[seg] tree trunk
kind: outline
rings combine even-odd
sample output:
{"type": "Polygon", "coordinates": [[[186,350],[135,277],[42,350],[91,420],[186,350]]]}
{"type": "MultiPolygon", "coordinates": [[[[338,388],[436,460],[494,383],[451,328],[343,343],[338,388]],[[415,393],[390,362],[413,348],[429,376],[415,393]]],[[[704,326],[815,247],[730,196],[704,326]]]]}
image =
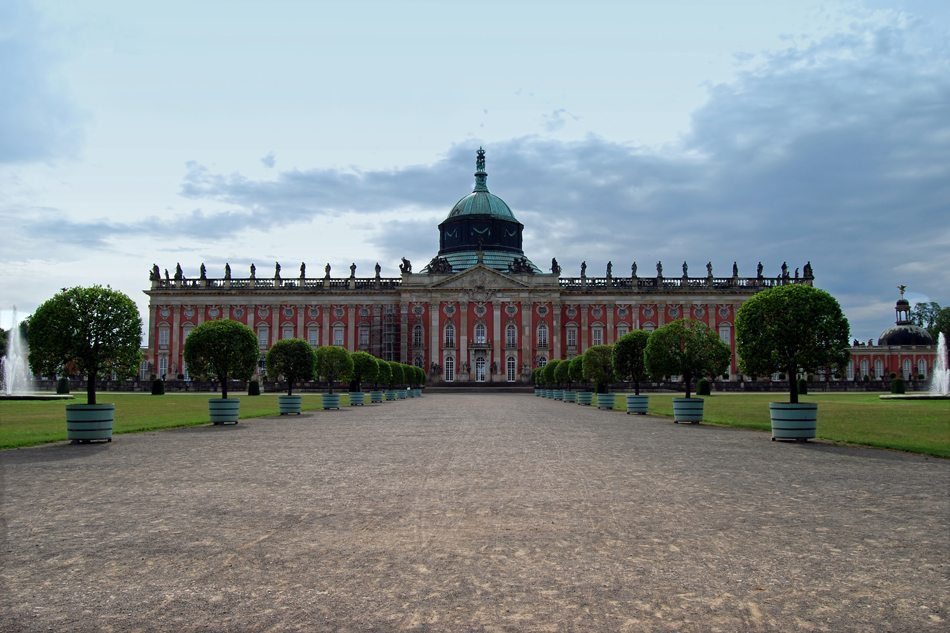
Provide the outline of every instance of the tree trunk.
{"type": "Polygon", "coordinates": [[[634,380],[635,395],[639,396],[640,395],[640,391],[639,380],[634,380]]]}
{"type": "Polygon", "coordinates": [[[290,396],[292,395],[293,380],[288,380],[288,390],[287,395],[290,396]]]}
{"type": "Polygon", "coordinates": [[[87,377],[87,404],[93,405],[97,404],[96,397],[96,389],[97,371],[93,370],[88,372],[87,377]]]}
{"type": "Polygon", "coordinates": [[[222,399],[227,399],[227,386],[228,376],[224,375],[218,377],[220,383],[222,387],[222,399]]]}
{"type": "Polygon", "coordinates": [[[792,404],[797,404],[799,401],[798,397],[797,384],[797,380],[794,373],[790,369],[786,374],[789,380],[789,388],[790,398],[789,402],[792,404]]]}
{"type": "Polygon", "coordinates": [[[685,384],[685,393],[686,393],[685,397],[688,399],[690,398],[691,376],[687,374],[684,374],[683,377],[685,384]]]}

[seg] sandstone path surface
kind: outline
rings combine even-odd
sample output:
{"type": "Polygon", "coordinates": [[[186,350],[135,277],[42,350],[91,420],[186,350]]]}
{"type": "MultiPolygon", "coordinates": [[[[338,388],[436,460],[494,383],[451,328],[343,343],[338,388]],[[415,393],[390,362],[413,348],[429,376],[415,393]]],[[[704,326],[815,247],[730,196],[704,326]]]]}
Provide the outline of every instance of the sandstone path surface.
{"type": "Polygon", "coordinates": [[[242,421],[237,427],[204,427],[119,436],[109,445],[56,445],[0,452],[3,527],[0,631],[948,631],[950,619],[950,461],[887,451],[770,442],[767,434],[609,412],[522,395],[438,395],[359,408],[242,421]]]}

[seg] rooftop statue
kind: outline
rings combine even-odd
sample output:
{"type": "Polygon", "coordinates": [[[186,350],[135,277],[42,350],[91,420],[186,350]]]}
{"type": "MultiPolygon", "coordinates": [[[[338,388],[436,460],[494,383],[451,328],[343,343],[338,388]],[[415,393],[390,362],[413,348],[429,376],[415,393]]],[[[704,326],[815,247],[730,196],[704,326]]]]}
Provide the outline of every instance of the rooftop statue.
{"type": "Polygon", "coordinates": [[[803,268],[803,274],[805,279],[813,279],[813,272],[812,267],[809,260],[803,268]]]}
{"type": "Polygon", "coordinates": [[[448,260],[444,257],[436,256],[429,262],[428,269],[429,274],[451,274],[453,271],[452,267],[448,260]]]}
{"type": "Polygon", "coordinates": [[[250,266],[250,278],[255,280],[256,276],[256,266],[252,263],[250,266]]]}
{"type": "Polygon", "coordinates": [[[656,267],[657,271],[657,275],[658,277],[662,277],[663,275],[663,271],[662,262],[658,260],[656,267]]]}
{"type": "Polygon", "coordinates": [[[552,258],[551,267],[551,272],[555,275],[559,276],[562,270],[556,259],[557,258],[552,258]]]}
{"type": "Polygon", "coordinates": [[[481,146],[477,152],[476,167],[477,171],[485,171],[485,150],[481,146]]]}
{"type": "Polygon", "coordinates": [[[733,277],[738,277],[738,267],[736,262],[734,262],[732,271],[733,277]]]}
{"type": "Polygon", "coordinates": [[[637,277],[637,272],[638,268],[636,262],[634,261],[631,267],[631,275],[632,279],[637,277]]]}
{"type": "Polygon", "coordinates": [[[352,263],[350,267],[350,278],[355,278],[355,275],[356,267],[355,263],[352,263]]]}
{"type": "Polygon", "coordinates": [[[611,278],[612,274],[612,261],[608,261],[606,268],[606,276],[611,278]]]}
{"type": "Polygon", "coordinates": [[[167,267],[164,271],[165,279],[167,281],[169,281],[169,273],[167,267]]]}
{"type": "Polygon", "coordinates": [[[712,265],[709,261],[706,266],[707,270],[707,276],[712,277],[713,275],[712,265]]]}
{"type": "Polygon", "coordinates": [[[781,278],[783,279],[787,279],[788,277],[788,269],[787,262],[783,262],[781,269],[781,278]]]}
{"type": "Polygon", "coordinates": [[[587,268],[586,261],[583,261],[581,265],[580,273],[581,277],[585,277],[586,275],[586,270],[587,268]]]}
{"type": "Polygon", "coordinates": [[[227,281],[231,279],[231,269],[228,262],[227,264],[226,262],[225,269],[224,277],[227,281]]]}
{"type": "Polygon", "coordinates": [[[181,268],[180,263],[177,263],[176,266],[175,280],[180,281],[185,279],[183,272],[181,268]]]}
{"type": "Polygon", "coordinates": [[[412,268],[410,260],[406,259],[407,258],[403,257],[401,259],[402,262],[399,267],[401,273],[407,273],[407,274],[412,272],[412,268]]]}
{"type": "Polygon", "coordinates": [[[512,262],[509,262],[507,272],[514,274],[533,274],[533,270],[526,256],[513,258],[512,262]]]}
{"type": "Polygon", "coordinates": [[[157,281],[161,279],[161,275],[158,265],[154,264],[150,272],[150,276],[149,277],[150,281],[157,281]]]}
{"type": "Polygon", "coordinates": [[[303,279],[306,277],[306,264],[303,262],[301,262],[300,269],[300,278],[303,279]]]}
{"type": "Polygon", "coordinates": [[[277,261],[275,264],[275,277],[274,275],[275,280],[280,280],[281,265],[277,261]]]}
{"type": "Polygon", "coordinates": [[[375,274],[376,278],[379,278],[381,273],[381,267],[379,263],[377,262],[375,266],[375,274]]]}
{"type": "Polygon", "coordinates": [[[200,266],[200,279],[205,280],[207,279],[207,274],[206,267],[204,263],[203,262],[200,266]]]}
{"type": "Polygon", "coordinates": [[[682,269],[683,271],[683,276],[686,277],[688,276],[688,267],[687,262],[684,261],[682,269]]]}
{"type": "Polygon", "coordinates": [[[330,263],[327,263],[325,267],[325,277],[328,278],[330,277],[331,267],[330,263]]]}
{"type": "Polygon", "coordinates": [[[763,266],[761,262],[759,262],[757,268],[757,276],[760,280],[763,276],[763,266]]]}
{"type": "Polygon", "coordinates": [[[794,274],[794,279],[797,280],[799,279],[799,270],[800,269],[796,268],[794,274]]]}

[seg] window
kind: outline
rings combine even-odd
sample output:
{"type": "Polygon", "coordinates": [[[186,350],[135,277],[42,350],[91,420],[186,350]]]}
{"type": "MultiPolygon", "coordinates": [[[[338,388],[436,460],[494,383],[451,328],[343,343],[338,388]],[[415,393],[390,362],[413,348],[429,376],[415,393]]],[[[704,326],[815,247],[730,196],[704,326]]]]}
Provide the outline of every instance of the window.
{"type": "Polygon", "coordinates": [[[294,338],[294,328],[291,326],[284,326],[282,333],[282,339],[289,339],[294,338]]]}
{"type": "Polygon", "coordinates": [[[543,356],[539,356],[537,360],[537,366],[540,367],[544,367],[547,363],[547,358],[543,356]]]}
{"type": "Polygon", "coordinates": [[[617,326],[617,334],[618,338],[625,335],[629,333],[629,328],[627,324],[624,323],[617,326]]]}
{"type": "Polygon", "coordinates": [[[159,360],[159,371],[158,376],[164,380],[167,373],[168,361],[167,357],[162,356],[159,360]]]}
{"type": "Polygon", "coordinates": [[[308,331],[308,340],[309,344],[313,347],[319,346],[319,329],[315,328],[310,328],[308,331]]]}
{"type": "Polygon", "coordinates": [[[333,346],[344,346],[344,326],[335,326],[333,332],[333,346]]]}
{"type": "Polygon", "coordinates": [[[359,329],[359,344],[361,348],[368,348],[370,344],[370,331],[368,326],[361,326],[359,329]]]}
{"type": "Polygon", "coordinates": [[[384,360],[389,361],[395,361],[395,349],[396,327],[390,320],[383,325],[382,355],[384,360]]]}
{"type": "Polygon", "coordinates": [[[546,324],[543,323],[538,326],[537,331],[537,344],[538,348],[547,348],[548,344],[548,329],[546,324]]]}
{"type": "Polygon", "coordinates": [[[424,330],[422,324],[416,324],[413,328],[413,347],[422,347],[424,338],[424,330]]]}
{"type": "Polygon", "coordinates": [[[268,332],[269,334],[268,328],[262,327],[258,329],[258,338],[260,347],[267,347],[268,343],[268,332]]]}
{"type": "Polygon", "coordinates": [[[423,368],[425,367],[425,359],[423,356],[419,355],[414,358],[414,360],[413,364],[418,367],[423,368]]]}
{"type": "Polygon", "coordinates": [[[184,342],[188,337],[192,331],[194,329],[193,328],[189,326],[184,328],[183,331],[182,341],[184,342]]]}
{"type": "Polygon", "coordinates": [[[475,363],[475,370],[476,382],[484,382],[485,380],[486,362],[484,356],[477,356],[475,363]]]}
{"type": "Polygon", "coordinates": [[[875,372],[875,378],[879,380],[883,378],[883,361],[879,359],[874,362],[875,372]]]}
{"type": "Polygon", "coordinates": [[[655,325],[652,323],[647,323],[643,325],[643,330],[647,332],[651,332],[655,331],[655,325]]]}
{"type": "Polygon", "coordinates": [[[727,326],[723,326],[719,328],[719,334],[721,339],[725,344],[730,345],[731,343],[731,328],[727,326]]]}
{"type": "Polygon", "coordinates": [[[486,329],[484,324],[478,323],[475,328],[475,344],[486,344],[486,329]]]}
{"type": "Polygon", "coordinates": [[[854,380],[854,361],[850,360],[847,367],[847,380],[852,381],[854,380]]]}
{"type": "Polygon", "coordinates": [[[450,324],[446,324],[444,332],[445,336],[445,347],[450,348],[455,348],[455,330],[454,325],[450,324]]]}
{"type": "Polygon", "coordinates": [[[506,329],[506,346],[509,348],[515,348],[517,345],[517,327],[514,325],[508,325],[506,329]]]}
{"type": "Polygon", "coordinates": [[[861,377],[868,376],[868,363],[867,359],[862,359],[860,363],[861,373],[861,377]]]}
{"type": "Polygon", "coordinates": [[[446,382],[453,382],[455,374],[455,365],[453,357],[450,356],[445,359],[444,368],[444,378],[446,382]]]}
{"type": "Polygon", "coordinates": [[[596,327],[592,329],[592,345],[603,345],[603,329],[599,328],[600,327],[596,327]]]}
{"type": "Polygon", "coordinates": [[[570,328],[566,330],[567,340],[567,346],[570,348],[576,348],[577,344],[577,328],[570,328]]]}
{"type": "Polygon", "coordinates": [[[186,363],[183,363],[182,369],[182,373],[184,377],[185,380],[190,380],[190,378],[187,365],[186,363]]]}
{"type": "Polygon", "coordinates": [[[911,371],[912,365],[910,359],[904,359],[903,364],[903,372],[905,380],[911,379],[911,371]]]}
{"type": "Polygon", "coordinates": [[[516,378],[516,359],[513,357],[508,357],[506,362],[506,366],[507,382],[515,382],[516,378]]]}
{"type": "Polygon", "coordinates": [[[140,364],[139,376],[141,380],[145,380],[148,376],[148,361],[143,360],[140,364]]]}
{"type": "Polygon", "coordinates": [[[167,347],[169,342],[169,330],[166,328],[161,328],[159,331],[159,345],[167,347]]]}
{"type": "Polygon", "coordinates": [[[927,375],[927,367],[925,359],[919,359],[917,365],[918,370],[918,374],[923,375],[925,379],[927,375]]]}

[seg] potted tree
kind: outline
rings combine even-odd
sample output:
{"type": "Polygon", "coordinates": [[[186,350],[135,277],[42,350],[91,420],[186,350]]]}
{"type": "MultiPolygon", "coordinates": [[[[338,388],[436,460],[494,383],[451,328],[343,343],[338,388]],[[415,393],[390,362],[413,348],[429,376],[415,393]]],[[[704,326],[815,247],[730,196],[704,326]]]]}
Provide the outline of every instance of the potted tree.
{"type": "Polygon", "coordinates": [[[74,443],[103,440],[111,443],[114,419],[115,405],[97,403],[96,384],[99,376],[115,374],[122,379],[135,374],[141,361],[140,351],[142,322],[135,304],[128,296],[109,287],[94,286],[90,288],[76,287],[64,290],[40,305],[29,320],[27,339],[30,347],[29,362],[32,373],[46,375],[66,374],[76,370],[87,378],[87,404],[66,404],[67,438],[74,443]]]}
{"type": "Polygon", "coordinates": [[[353,360],[345,348],[338,346],[325,346],[316,349],[316,374],[328,382],[328,393],[321,396],[322,408],[326,410],[333,408],[340,409],[340,393],[333,394],[333,385],[341,381],[348,381],[353,371],[353,360]]]}
{"type": "Polygon", "coordinates": [[[849,324],[836,299],[827,292],[808,286],[795,284],[777,287],[758,293],[745,302],[737,313],[736,322],[737,349],[742,371],[761,375],[782,372],[789,376],[789,403],[770,403],[772,439],[792,439],[805,441],[816,436],[817,422],[817,403],[799,403],[799,390],[793,377],[798,373],[809,373],[826,366],[839,370],[850,360],[849,344],[849,324]]]}
{"type": "Polygon", "coordinates": [[[349,391],[350,406],[363,405],[365,401],[365,395],[362,390],[362,382],[374,382],[379,372],[379,366],[376,358],[366,352],[358,351],[351,354],[353,362],[353,371],[351,375],[349,391]]]}
{"type": "Polygon", "coordinates": [[[292,390],[295,381],[313,379],[316,360],[316,355],[313,349],[307,341],[300,339],[283,339],[275,342],[267,354],[265,362],[267,374],[280,382],[281,378],[287,385],[287,395],[279,395],[279,411],[281,415],[301,413],[301,394],[293,395],[292,390]]]}
{"type": "Polygon", "coordinates": [[[249,380],[256,369],[259,355],[258,340],[253,331],[247,326],[236,321],[223,319],[205,322],[197,326],[185,340],[184,351],[184,359],[191,375],[204,379],[216,378],[221,385],[222,395],[220,399],[209,399],[209,408],[210,420],[215,424],[223,424],[229,422],[238,423],[240,398],[228,398],[228,384],[231,379],[249,380]]]}
{"type": "Polygon", "coordinates": [[[529,379],[532,385],[534,385],[535,396],[540,398],[543,394],[543,389],[541,389],[541,382],[540,373],[542,368],[535,368],[531,370],[529,375],[529,379]]]}
{"type": "Polygon", "coordinates": [[[710,375],[722,375],[730,363],[731,351],[715,332],[702,322],[690,319],[679,319],[661,327],[651,334],[645,349],[645,362],[647,371],[654,376],[681,376],[685,387],[685,398],[673,398],[674,422],[698,423],[703,419],[704,398],[690,398],[692,379],[710,375]]]}
{"type": "Polygon", "coordinates": [[[426,379],[426,373],[423,368],[416,366],[415,369],[417,379],[417,383],[419,386],[416,390],[416,397],[422,397],[422,392],[425,385],[426,379]]]}
{"type": "Polygon", "coordinates": [[[610,382],[614,379],[614,375],[611,345],[596,345],[587,349],[584,354],[583,366],[583,374],[585,378],[594,381],[598,408],[613,409],[615,402],[615,395],[608,392],[610,382]]]}
{"type": "Polygon", "coordinates": [[[593,393],[586,388],[586,384],[588,380],[585,376],[583,370],[583,353],[572,359],[570,364],[569,373],[570,378],[574,382],[582,383],[582,389],[577,391],[576,398],[577,405],[591,405],[593,401],[593,393]]]}
{"type": "Polygon", "coordinates": [[[575,402],[576,397],[576,393],[571,389],[572,383],[570,376],[570,369],[571,361],[566,359],[558,363],[555,373],[555,381],[561,385],[567,384],[569,389],[562,391],[562,401],[571,403],[575,402]]]}
{"type": "Polygon", "coordinates": [[[646,377],[645,350],[650,337],[650,333],[642,330],[635,330],[618,338],[613,347],[613,363],[616,374],[633,382],[635,393],[626,397],[627,414],[634,413],[642,415],[648,413],[649,395],[640,395],[640,381],[646,377]]]}
{"type": "Polygon", "coordinates": [[[545,381],[550,385],[553,386],[550,397],[555,400],[563,400],[563,392],[560,388],[556,374],[557,367],[563,362],[559,359],[552,359],[545,365],[544,370],[545,381]]]}
{"type": "Polygon", "coordinates": [[[375,403],[393,399],[396,397],[388,398],[388,390],[379,390],[379,386],[388,387],[392,378],[392,369],[390,363],[381,359],[377,359],[378,365],[378,372],[376,385],[378,390],[371,392],[371,402],[375,403]]]}
{"type": "Polygon", "coordinates": [[[407,365],[398,362],[395,363],[394,376],[398,373],[398,379],[395,384],[398,387],[397,392],[397,399],[407,399],[408,395],[406,386],[409,381],[407,369],[409,369],[407,365]]]}

